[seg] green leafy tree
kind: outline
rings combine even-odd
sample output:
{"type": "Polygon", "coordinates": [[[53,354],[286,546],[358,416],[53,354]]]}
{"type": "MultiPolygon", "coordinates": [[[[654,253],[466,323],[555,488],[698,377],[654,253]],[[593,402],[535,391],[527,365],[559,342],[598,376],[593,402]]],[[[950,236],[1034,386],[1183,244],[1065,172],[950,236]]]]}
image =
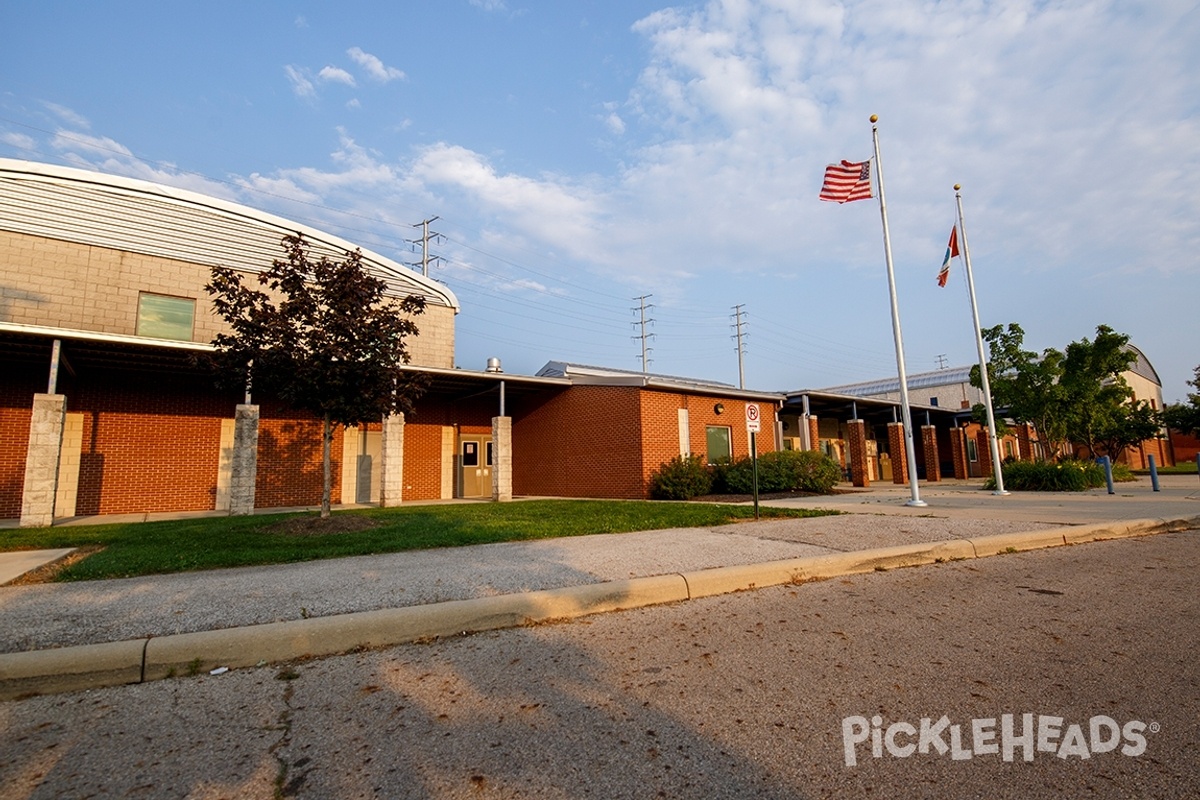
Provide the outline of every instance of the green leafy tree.
{"type": "Polygon", "coordinates": [[[1067,345],[1061,378],[1069,404],[1067,413],[1068,435],[1071,441],[1087,446],[1092,455],[1106,454],[1115,462],[1128,447],[1161,434],[1161,424],[1148,402],[1134,400],[1132,391],[1122,375],[1136,360],[1136,354],[1128,348],[1129,335],[1117,333],[1106,325],[1097,326],[1095,340],[1085,339],[1067,345]]]}
{"type": "MultiPolygon", "coordinates": [[[[1006,329],[999,325],[981,332],[990,345],[989,378],[995,403],[1006,410],[1009,416],[1033,424],[1051,458],[1061,454],[1068,443],[1084,444],[1093,453],[1105,453],[1115,460],[1129,447],[1160,434],[1161,422],[1149,403],[1134,401],[1132,392],[1122,375],[1137,359],[1128,346],[1129,337],[1103,325],[1097,326],[1095,340],[1083,339],[1068,345],[1064,352],[1049,347],[1040,354],[1023,349],[1023,329],[1012,323],[1006,329]]],[[[981,387],[979,367],[972,368],[971,383],[981,387]]]]}
{"type": "Polygon", "coordinates": [[[256,276],[259,289],[243,284],[243,275],[229,268],[213,268],[206,290],[213,298],[214,311],[229,324],[232,333],[218,335],[213,341],[216,351],[209,360],[222,386],[271,393],[295,408],[308,411],[323,420],[323,483],[321,517],[329,517],[331,500],[331,445],[335,427],[378,421],[390,413],[408,412],[427,386],[427,378],[401,369],[410,359],[405,340],[419,334],[413,318],[424,312],[424,297],[408,296],[397,301],[386,297],[387,283],[365,272],[360,251],[348,252],[341,261],[310,258],[310,245],[298,234],[281,240],[287,258],[274,260],[270,269],[256,276]]]}
{"type": "MultiPolygon", "coordinates": [[[[1033,423],[1037,437],[1048,457],[1056,457],[1067,444],[1067,400],[1061,383],[1064,355],[1057,350],[1047,349],[1041,354],[1024,349],[1024,330],[1014,322],[1006,327],[998,325],[980,331],[989,346],[988,376],[994,404],[1016,420],[1033,423]]],[[[977,365],[971,369],[970,383],[977,388],[982,388],[981,368],[977,365]]]]}
{"type": "Polygon", "coordinates": [[[1199,393],[1188,393],[1188,404],[1170,404],[1163,411],[1163,421],[1166,426],[1187,435],[1200,435],[1200,365],[1194,369],[1194,379],[1187,383],[1197,389],[1199,393]]]}

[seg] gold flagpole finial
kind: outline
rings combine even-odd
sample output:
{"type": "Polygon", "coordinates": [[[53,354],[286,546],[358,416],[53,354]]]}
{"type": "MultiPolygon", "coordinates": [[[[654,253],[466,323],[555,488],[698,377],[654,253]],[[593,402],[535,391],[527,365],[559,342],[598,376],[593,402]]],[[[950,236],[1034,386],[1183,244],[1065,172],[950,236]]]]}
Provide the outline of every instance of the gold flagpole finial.
{"type": "Polygon", "coordinates": [[[872,114],[869,120],[872,124],[877,123],[878,119],[878,115],[872,114]]]}
{"type": "Polygon", "coordinates": [[[956,192],[960,190],[961,189],[961,185],[956,183],[953,188],[956,192]]]}

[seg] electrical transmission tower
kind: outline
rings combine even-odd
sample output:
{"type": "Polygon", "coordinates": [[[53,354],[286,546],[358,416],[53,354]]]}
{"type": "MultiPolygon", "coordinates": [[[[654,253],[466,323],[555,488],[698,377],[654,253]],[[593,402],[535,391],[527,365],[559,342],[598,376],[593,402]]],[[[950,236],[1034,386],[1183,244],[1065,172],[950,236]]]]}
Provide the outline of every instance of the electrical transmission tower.
{"type": "Polygon", "coordinates": [[[935,359],[938,365],[938,369],[942,370],[946,369],[946,354],[939,354],[935,359]]]}
{"type": "Polygon", "coordinates": [[[735,334],[731,338],[736,340],[736,351],[738,356],[739,388],[745,389],[744,372],[745,338],[749,335],[744,333],[743,328],[745,324],[745,317],[744,304],[738,304],[733,307],[734,311],[733,317],[735,334]]]}
{"type": "Polygon", "coordinates": [[[641,361],[643,375],[647,374],[650,361],[648,355],[652,350],[647,344],[648,340],[654,338],[655,334],[647,332],[647,324],[653,324],[655,320],[646,316],[647,312],[653,308],[652,304],[648,305],[646,301],[653,295],[643,295],[633,299],[640,304],[632,309],[633,313],[641,315],[639,321],[632,324],[639,326],[640,334],[631,338],[641,341],[641,361]]]}
{"type": "MultiPolygon", "coordinates": [[[[441,234],[430,230],[429,225],[441,217],[433,216],[413,226],[422,228],[422,236],[417,239],[405,240],[411,244],[420,244],[422,256],[419,265],[423,276],[428,277],[430,262],[440,260],[440,257],[435,255],[431,256],[429,252],[430,239],[441,239],[441,234]]],[[[418,264],[409,264],[415,268],[418,264]]]]}

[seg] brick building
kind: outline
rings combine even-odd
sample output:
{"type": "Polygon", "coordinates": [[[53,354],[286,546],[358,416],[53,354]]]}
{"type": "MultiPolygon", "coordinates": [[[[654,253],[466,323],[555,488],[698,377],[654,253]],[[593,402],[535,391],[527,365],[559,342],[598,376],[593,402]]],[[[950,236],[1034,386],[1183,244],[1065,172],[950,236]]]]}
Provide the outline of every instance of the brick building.
{"type": "MultiPolygon", "coordinates": [[[[33,526],[72,516],[169,511],[228,510],[315,505],[321,494],[320,422],[272,398],[218,391],[195,359],[222,328],[203,289],[215,265],[255,274],[283,255],[282,236],[303,233],[314,255],[339,259],[356,245],[314,228],[195,192],[77,169],[0,159],[0,516],[33,526]]],[[[389,296],[422,295],[426,301],[409,368],[429,375],[431,384],[413,414],[335,433],[333,502],[394,504],[406,500],[543,494],[604,497],[645,497],[650,472],[674,454],[706,451],[716,440],[738,454],[746,450],[744,403],[762,402],[769,422],[783,396],[741,391],[732,386],[553,364],[537,376],[506,375],[496,363],[478,371],[454,368],[455,317],[461,308],[451,289],[375,252],[363,251],[364,268],[387,283],[389,296]]],[[[777,449],[773,423],[766,423],[760,450],[777,449]]]]}
{"type": "MultiPolygon", "coordinates": [[[[992,472],[987,431],[971,419],[970,408],[984,402],[982,391],[970,384],[970,365],[908,375],[908,393],[911,406],[956,410],[954,425],[961,428],[968,477],[988,477],[992,472]]],[[[1154,411],[1163,408],[1161,380],[1145,354],[1130,343],[1126,348],[1136,357],[1130,367],[1122,376],[1131,389],[1133,402],[1146,401],[1154,411]]],[[[1032,428],[1027,425],[1018,425],[1009,420],[1010,433],[998,438],[1001,459],[1013,458],[1027,460],[1044,457],[1032,428]]],[[[827,393],[894,402],[899,402],[899,378],[891,377],[823,389],[827,393]]],[[[1123,452],[1119,460],[1135,469],[1145,469],[1152,454],[1159,466],[1174,464],[1172,448],[1164,430],[1164,437],[1148,440],[1123,452]]],[[[1085,448],[1079,447],[1075,455],[1090,457],[1085,448]]],[[[1004,409],[995,409],[1000,415],[1004,409]]]]}

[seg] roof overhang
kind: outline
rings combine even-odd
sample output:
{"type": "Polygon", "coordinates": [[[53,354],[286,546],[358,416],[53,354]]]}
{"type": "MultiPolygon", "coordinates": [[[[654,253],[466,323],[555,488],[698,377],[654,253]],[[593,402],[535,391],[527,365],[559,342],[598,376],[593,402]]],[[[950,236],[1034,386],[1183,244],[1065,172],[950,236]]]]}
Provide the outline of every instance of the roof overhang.
{"type": "MultiPolygon", "coordinates": [[[[809,414],[817,418],[830,417],[845,420],[857,417],[873,424],[882,424],[900,420],[901,403],[897,400],[872,398],[815,390],[803,390],[787,393],[784,411],[802,414],[807,400],[807,407],[809,414]]],[[[925,416],[945,422],[955,422],[971,415],[971,409],[954,409],[936,406],[910,404],[909,408],[915,424],[924,424],[925,416]]]]}
{"type": "MultiPolygon", "coordinates": [[[[195,356],[216,351],[212,344],[156,339],[144,337],[13,323],[0,322],[0,339],[7,357],[22,361],[48,365],[54,340],[62,342],[67,361],[73,369],[119,369],[129,371],[170,370],[176,373],[207,374],[207,368],[196,362],[195,356]]],[[[403,371],[427,375],[431,379],[426,395],[441,398],[461,399],[500,390],[502,383],[507,396],[517,397],[545,391],[559,391],[570,386],[572,381],[562,378],[522,376],[496,372],[424,367],[417,365],[404,365],[403,371]]]]}

